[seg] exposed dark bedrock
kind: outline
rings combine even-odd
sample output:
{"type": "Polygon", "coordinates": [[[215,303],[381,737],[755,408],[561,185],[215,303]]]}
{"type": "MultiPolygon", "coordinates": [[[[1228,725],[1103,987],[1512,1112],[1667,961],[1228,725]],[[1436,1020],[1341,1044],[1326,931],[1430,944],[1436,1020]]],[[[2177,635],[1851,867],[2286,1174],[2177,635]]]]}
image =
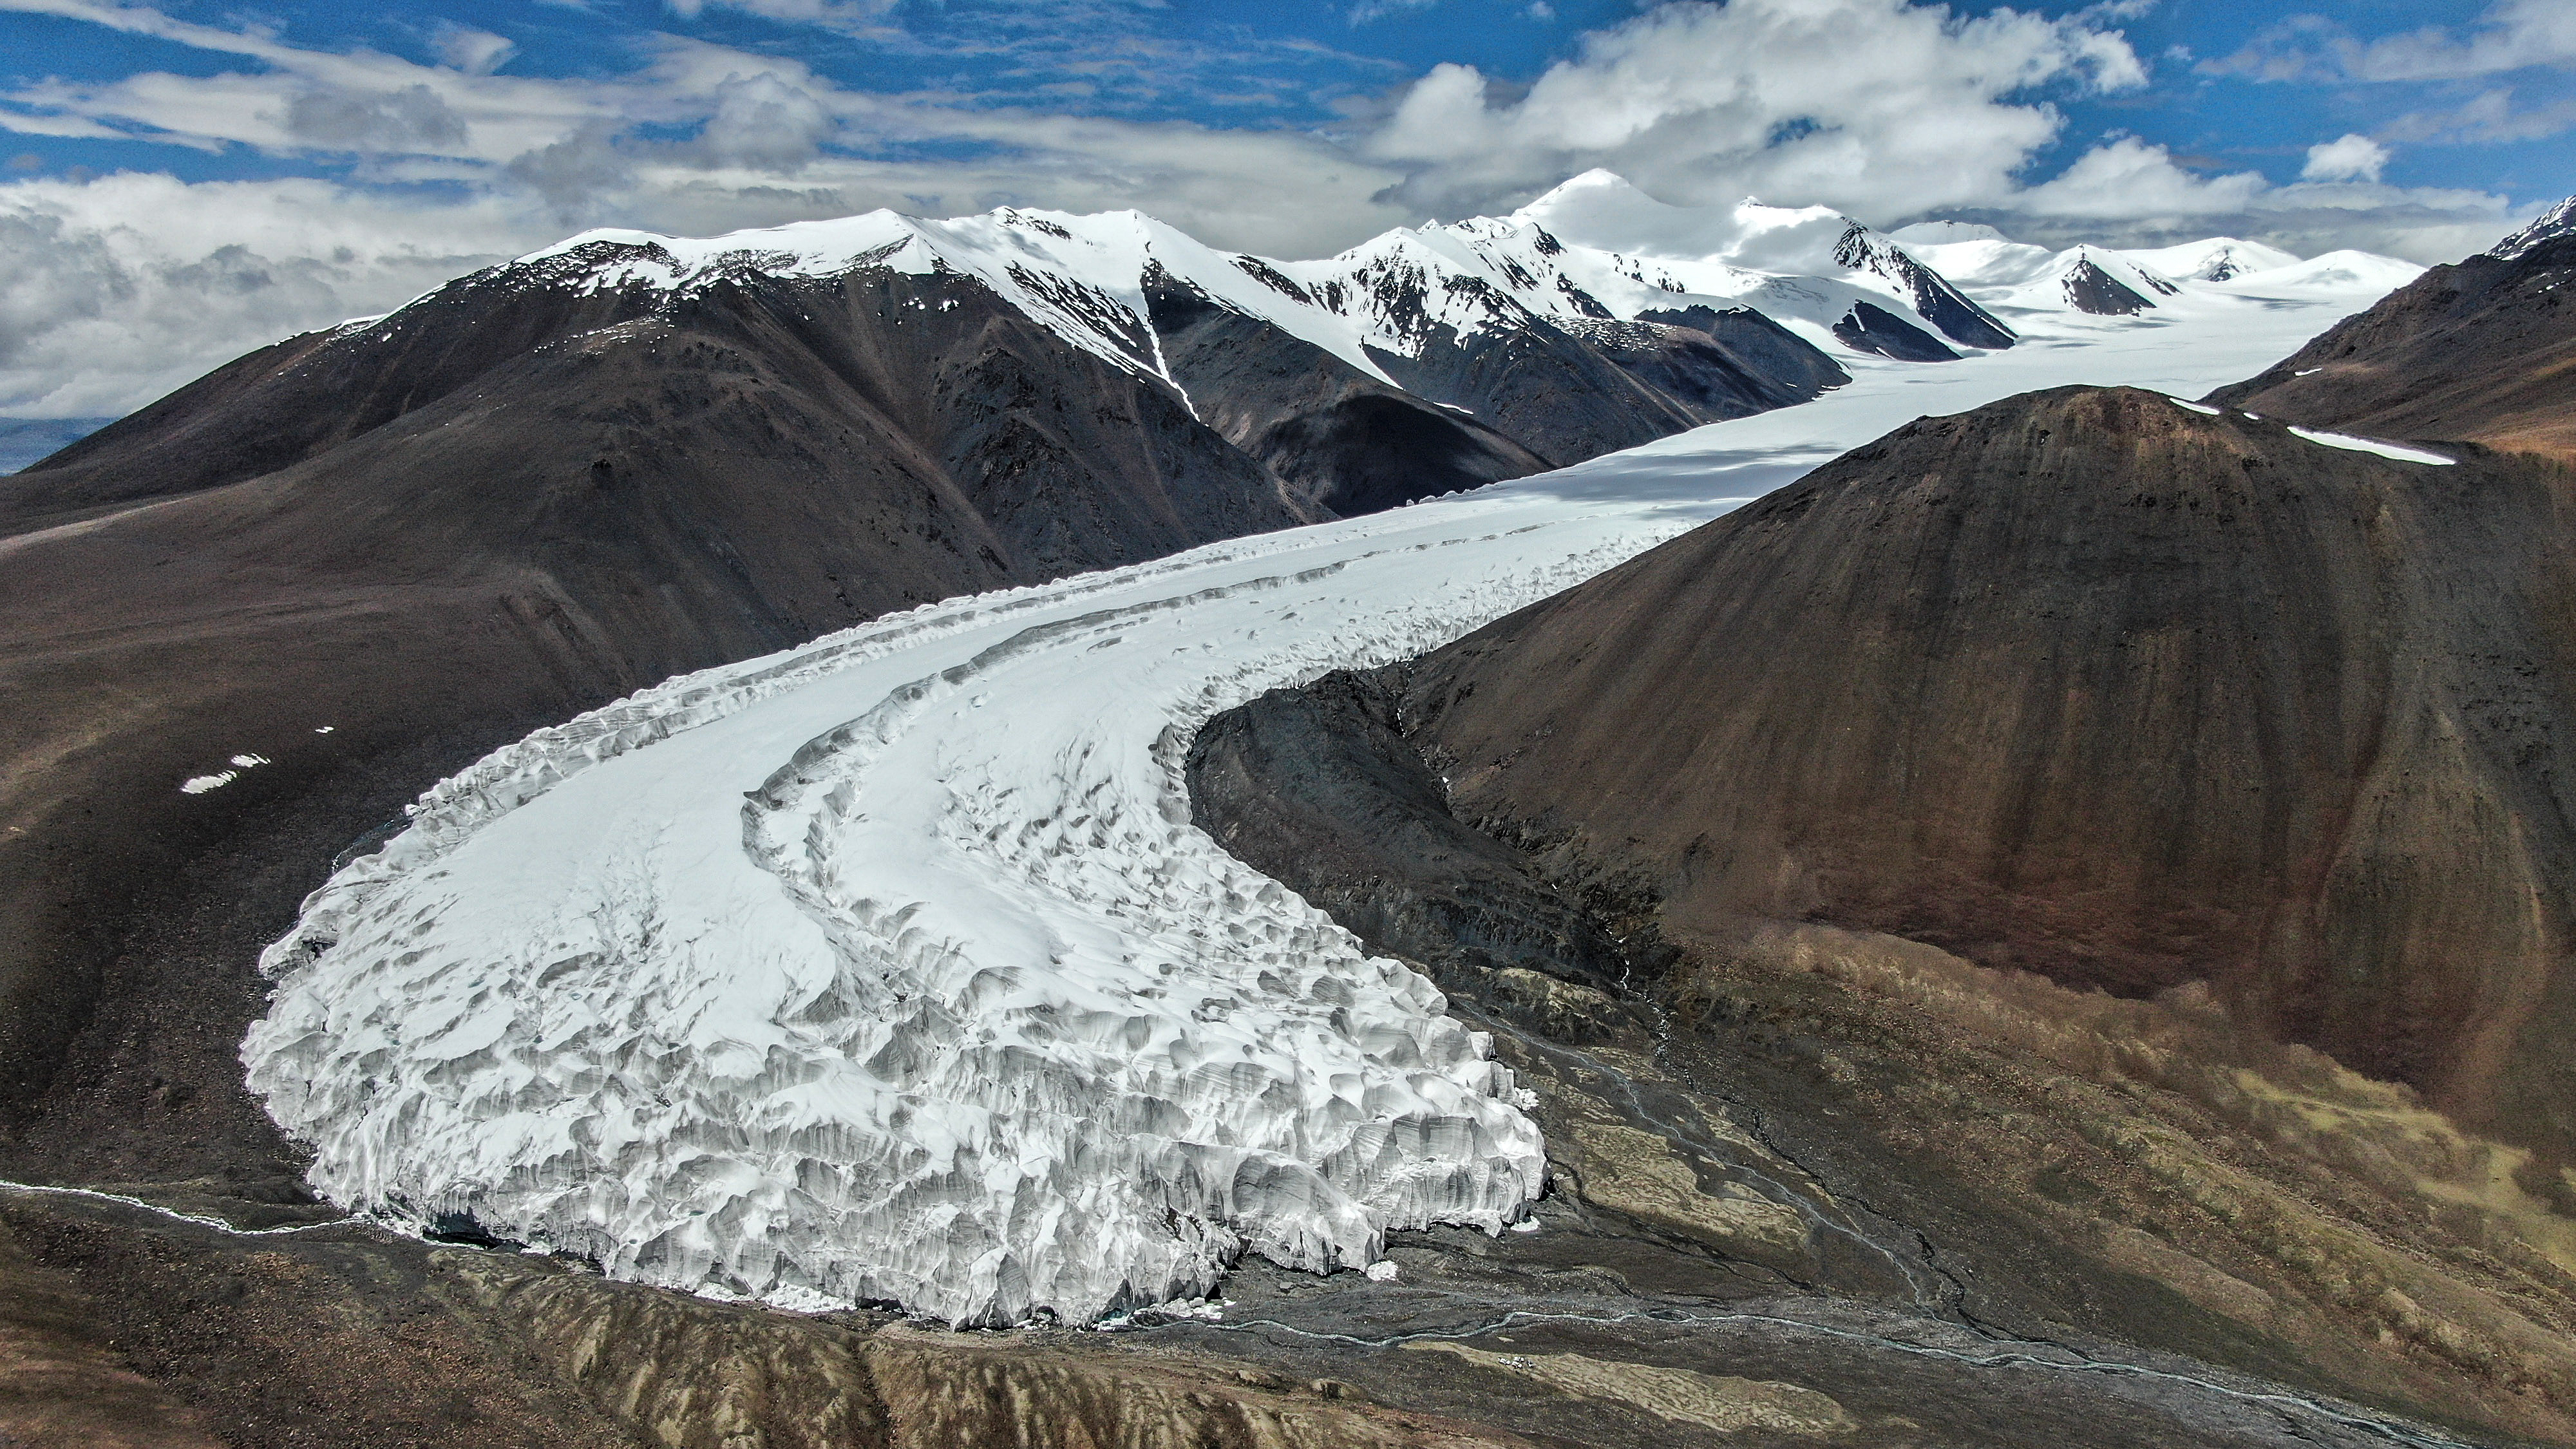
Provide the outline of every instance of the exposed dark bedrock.
{"type": "Polygon", "coordinates": [[[1440,783],[1400,733],[1388,671],[1342,671],[1301,688],[1274,690],[1210,722],[1195,739],[1187,765],[1193,820],[1239,858],[1290,885],[1377,950],[1433,965],[1530,969],[1604,986],[1624,975],[1620,948],[1581,907],[1538,879],[1520,853],[1453,818],[1440,783]]]}
{"type": "Polygon", "coordinates": [[[2154,302],[2110,275],[2090,261],[2082,261],[2070,270],[2064,280],[2064,294],[2071,305],[2084,312],[2096,315],[2133,315],[2156,306],[2154,302]]]}
{"type": "Polygon", "coordinates": [[[1856,350],[1880,354],[1898,360],[1924,362],[1958,360],[1959,354],[1919,328],[1868,302],[1856,302],[1850,312],[1831,329],[1837,339],[1856,350]]]}

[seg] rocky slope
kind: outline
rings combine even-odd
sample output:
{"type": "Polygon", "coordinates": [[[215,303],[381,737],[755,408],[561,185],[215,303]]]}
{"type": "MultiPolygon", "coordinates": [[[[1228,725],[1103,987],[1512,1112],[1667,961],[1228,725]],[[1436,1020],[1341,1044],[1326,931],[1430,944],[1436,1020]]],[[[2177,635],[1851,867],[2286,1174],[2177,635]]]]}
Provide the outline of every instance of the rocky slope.
{"type": "Polygon", "coordinates": [[[2259,377],[2215,394],[2209,400],[2271,417],[2392,437],[2472,440],[2496,447],[2576,459],[2576,329],[2566,287],[2576,276],[2576,234],[2564,224],[2565,206],[2489,253],[2433,269],[2365,313],[2349,318],[2259,377]]]}
{"type": "Polygon", "coordinates": [[[1724,1234],[1728,1252],[1837,1293],[1994,1323],[2054,1323],[2553,1443],[2576,1435],[2576,1207],[2565,1187],[2575,1098],[2558,1052],[2576,990],[2565,970],[2570,846],[2554,741],[2566,729],[2566,470],[2466,448],[2448,465],[2364,452],[2132,390],[2062,389],[1912,425],[1755,504],[1399,670],[1271,696],[1211,724],[1191,762],[1201,825],[1386,951],[1423,963],[1546,1101],[1544,1121],[1576,1195],[1724,1234]],[[1706,1168],[1650,1191],[1622,1131],[1668,1140],[1682,1104],[1744,1125],[1830,1197],[1917,1232],[1965,1299],[1886,1286],[1763,1237],[1765,1189],[1706,1168]],[[1656,1023],[1652,1085],[1608,1081],[1599,1020],[1560,1009],[1604,987],[1656,1023]]]}
{"type": "Polygon", "coordinates": [[[2207,416],[2149,392],[2067,389],[1910,426],[1621,569],[1462,641],[1424,664],[1414,703],[1464,808],[1580,835],[1604,864],[1643,872],[1673,922],[1716,934],[1755,922],[1815,922],[1918,939],[1974,961],[2137,997],[2203,980],[2248,1018],[2376,1076],[2413,1083],[2437,1106],[2563,1162],[2576,1150],[2576,1091],[2552,1047],[2576,1011],[2576,980],[2561,969],[2576,852],[2554,752],[2568,725],[2564,472],[2478,453],[2447,467],[2323,445],[2241,415],[2207,416]]]}
{"type": "MultiPolygon", "coordinates": [[[[1820,1297],[1762,1264],[1811,1212],[1820,1238],[1877,1233],[1900,1256],[1916,1250],[1856,1203],[1837,1202],[1722,1115],[1681,1140],[1609,1115],[1557,1124],[1587,1191],[1552,1197],[1531,1235],[1433,1234],[1400,1249],[1401,1281],[1305,1277],[1252,1263],[1230,1285],[1226,1322],[1147,1314],[1116,1333],[924,1331],[870,1311],[804,1316],[606,1281],[576,1264],[505,1250],[403,1240],[351,1223],[233,1233],[105,1200],[0,1192],[0,1337],[14,1372],[0,1382],[0,1431],[32,1449],[193,1449],[355,1443],[410,1449],[476,1444],[688,1449],[927,1449],[1002,1443],[1037,1449],[1280,1449],[1775,1445],[1825,1443],[1872,1449],[1968,1442],[2000,1449],[2420,1445],[2451,1443],[2306,1387],[2292,1389],[2056,1325],[2045,1340],[1982,1334],[1911,1308],[1854,1259],[1841,1278],[1891,1301],[1820,1297]],[[1688,1185],[1700,1174],[1749,1186],[1705,1197],[1688,1185]]],[[[1569,988],[1530,1001],[1583,1036],[1594,1067],[1637,1070],[1639,1087],[1671,1111],[1671,1090],[1635,1011],[1569,988]]]]}
{"type": "MultiPolygon", "coordinates": [[[[1721,1328],[1728,1279],[1794,1284],[1765,1305],[1775,1324],[1819,1314],[1869,1314],[1881,1332],[1961,1351],[1928,1365],[1915,1390],[1927,1408],[2002,1388],[1974,1364],[2050,1361],[2074,1346],[2105,1373],[2148,1364],[2206,1407],[2235,1390],[2285,1410],[2268,1433],[2428,1445],[2454,1441],[2331,1403],[2335,1395],[2485,1433],[2563,1443],[2571,1436],[2567,1221],[2493,1182],[2516,1154],[2427,1113],[2404,1091],[2262,1040],[2198,990],[2144,1002],[2074,991],[1890,936],[1802,924],[1719,945],[1663,926],[1652,897],[1557,842],[1483,831],[1453,815],[1427,762],[1395,729],[1410,673],[1401,667],[1273,693],[1214,720],[1191,755],[1192,807],[1203,825],[1388,952],[1422,964],[1540,1096],[1556,1181],[1548,1233],[1572,1217],[1596,1228],[1590,1241],[1534,1240],[1616,1272],[1627,1292],[1667,1297],[1691,1363],[1741,1372],[1740,1345],[1721,1328]],[[1612,942],[1617,979],[1597,986],[1600,957],[1584,940],[1612,942]],[[1697,1269],[1647,1243],[1699,1254],[1697,1269]]],[[[2152,1427],[2080,1383],[2067,1391],[2099,1420],[2044,1430],[2092,1446],[2133,1427],[2183,1444],[2227,1441],[2207,1419],[2152,1427]]],[[[1797,1385],[1849,1405],[1865,1401],[1880,1367],[1864,1355],[1798,1364],[1797,1385]]],[[[2007,1443],[2038,1427],[1999,1403],[1932,1442],[2007,1443]]]]}

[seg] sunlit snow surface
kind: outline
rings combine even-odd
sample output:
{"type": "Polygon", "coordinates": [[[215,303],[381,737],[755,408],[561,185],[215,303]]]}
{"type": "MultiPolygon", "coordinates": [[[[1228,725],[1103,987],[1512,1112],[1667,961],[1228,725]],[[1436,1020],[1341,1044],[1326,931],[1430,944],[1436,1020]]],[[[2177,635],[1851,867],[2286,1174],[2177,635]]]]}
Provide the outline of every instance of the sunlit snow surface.
{"type": "Polygon", "coordinates": [[[2437,453],[2380,440],[2327,431],[2321,431],[2292,426],[2288,431],[2306,440],[2325,446],[2351,451],[2360,451],[2395,460],[2434,465],[2451,465],[2456,459],[2437,453]]]}
{"type": "Polygon", "coordinates": [[[2174,299],[2146,320],[2025,317],[2022,346],[1952,364],[1857,363],[1855,383],[1807,406],[1705,428],[1584,466],[1378,515],[1209,547],[1144,566],[929,606],[768,657],[675,680],[504,749],[426,795],[410,830],[335,875],[265,961],[277,991],[243,1047],[252,1085],[286,1129],[315,1148],[314,1186],[349,1208],[415,1218],[461,1210],[500,1235],[596,1257],[616,1276],[783,1302],[889,1300],[953,1321],[1088,1320],[1123,1307],[1203,1294],[1242,1249],[1315,1270],[1377,1262],[1386,1230],[1449,1221],[1500,1230],[1542,1190],[1542,1143],[1510,1080],[1422,977],[1383,959],[1189,825],[1180,762],[1201,721],[1266,689],[1414,654],[1596,573],[1907,420],[2064,382],[2130,383],[2186,397],[2258,372],[2378,291],[2300,278],[2271,295],[2254,278],[2174,299]]]}

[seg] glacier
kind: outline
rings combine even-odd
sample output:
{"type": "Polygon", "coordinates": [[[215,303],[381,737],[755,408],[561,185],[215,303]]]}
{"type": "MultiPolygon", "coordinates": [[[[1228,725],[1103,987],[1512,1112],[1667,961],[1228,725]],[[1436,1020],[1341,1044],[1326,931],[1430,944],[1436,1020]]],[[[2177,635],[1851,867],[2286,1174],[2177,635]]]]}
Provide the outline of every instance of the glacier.
{"type": "Polygon", "coordinates": [[[274,995],[241,1047],[251,1087],[312,1157],[313,1187],[349,1210],[416,1224],[462,1214],[495,1235],[593,1259],[616,1277],[790,1305],[885,1302],[952,1323],[1085,1322],[1144,1304],[1206,1295],[1245,1251],[1320,1273],[1377,1263],[1389,1232],[1448,1222],[1499,1233],[1545,1189],[1544,1145],[1513,1077],[1420,974],[1383,958],[1191,826],[1180,763],[1201,721],[1264,690],[1414,655],[1614,565],[1911,418],[2061,383],[2128,383],[2186,397],[2255,373],[2384,290],[2373,277],[2301,264],[2185,290],[2148,321],[2037,310],[2012,315],[2022,344],[1943,365],[1855,358],[1853,383],[1812,403],[1691,431],[1571,469],[1041,586],[929,604],[770,656],[674,679],[503,748],[423,795],[402,834],[333,874],[263,960],[274,995]]]}

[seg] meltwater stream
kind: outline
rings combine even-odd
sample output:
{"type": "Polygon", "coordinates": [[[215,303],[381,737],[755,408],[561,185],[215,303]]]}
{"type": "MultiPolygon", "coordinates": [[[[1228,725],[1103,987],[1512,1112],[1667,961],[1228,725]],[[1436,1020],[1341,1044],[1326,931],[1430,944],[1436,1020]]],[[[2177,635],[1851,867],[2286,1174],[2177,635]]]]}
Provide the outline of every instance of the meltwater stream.
{"type": "Polygon", "coordinates": [[[2369,295],[2202,298],[2151,322],[2060,319],[2013,350],[1950,364],[1878,364],[1818,403],[1697,431],[1580,467],[1378,515],[1203,548],[1152,564],[922,607],[770,657],[679,678],[502,750],[425,795],[405,832],[336,872],[264,961],[277,990],[242,1053],[276,1120],[315,1150],[314,1187],[350,1210],[414,1220],[465,1212],[494,1234],[594,1258],[615,1276],[802,1306],[884,1300],[955,1322],[1089,1321],[1127,1307],[1203,1294],[1243,1250],[1316,1271],[1373,1261],[1387,1231],[1447,1222],[1499,1230],[1543,1189],[1543,1146],[1513,1081],[1424,978],[1384,959],[1190,826],[1180,763],[1201,721],[1266,689],[1413,655],[1601,571],[1908,419],[2065,382],[2128,382],[2189,396],[2258,371],[2369,295]]]}

